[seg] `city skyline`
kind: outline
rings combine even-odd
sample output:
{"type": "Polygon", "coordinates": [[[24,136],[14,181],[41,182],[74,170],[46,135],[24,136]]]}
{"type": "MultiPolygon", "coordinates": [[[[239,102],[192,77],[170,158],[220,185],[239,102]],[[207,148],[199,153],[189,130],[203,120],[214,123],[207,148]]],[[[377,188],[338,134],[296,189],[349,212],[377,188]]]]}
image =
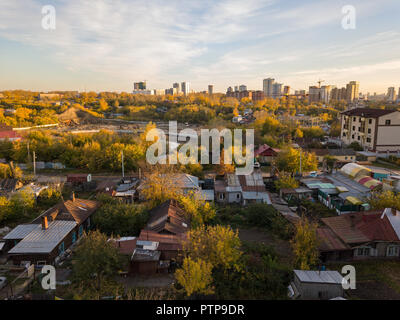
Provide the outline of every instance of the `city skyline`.
{"type": "Polygon", "coordinates": [[[172,83],[188,81],[194,91],[205,91],[210,83],[214,84],[214,92],[224,92],[233,83],[246,84],[249,89],[263,90],[262,79],[273,78],[295,90],[306,90],[320,79],[324,79],[325,83],[343,87],[351,81],[360,81],[360,92],[384,94],[389,87],[400,87],[400,61],[397,54],[400,48],[400,28],[397,16],[400,3],[394,0],[385,0],[378,2],[370,0],[356,0],[351,3],[356,9],[356,30],[344,30],[341,25],[345,1],[303,1],[253,0],[249,2],[235,1],[207,1],[182,5],[180,1],[172,1],[169,6],[162,6],[161,1],[150,1],[146,4],[136,1],[98,1],[94,4],[72,0],[54,5],[56,9],[56,30],[44,30],[41,26],[41,8],[48,3],[41,0],[22,0],[17,3],[0,2],[0,67],[2,74],[0,81],[0,90],[21,89],[41,91],[62,90],[131,92],[135,81],[146,79],[149,88],[170,88],[172,83]]]}

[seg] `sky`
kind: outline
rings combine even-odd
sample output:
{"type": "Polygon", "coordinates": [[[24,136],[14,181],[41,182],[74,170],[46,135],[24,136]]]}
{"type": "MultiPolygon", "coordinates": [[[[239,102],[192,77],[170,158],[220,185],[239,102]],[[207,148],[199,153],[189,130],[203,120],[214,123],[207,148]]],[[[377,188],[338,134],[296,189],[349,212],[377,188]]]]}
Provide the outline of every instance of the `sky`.
{"type": "Polygon", "coordinates": [[[227,87],[244,84],[254,90],[262,89],[262,80],[271,77],[293,89],[307,89],[321,79],[327,84],[343,86],[350,81],[360,81],[360,92],[385,93],[388,87],[400,88],[400,0],[193,0],[189,1],[169,0],[0,0],[0,90],[20,89],[44,91],[54,90],[133,91],[133,82],[146,80],[149,88],[171,88],[173,82],[189,81],[195,91],[206,90],[208,84],[213,84],[216,92],[225,92],[227,87]],[[43,5],[53,5],[56,11],[56,30],[47,30],[42,27],[42,9],[43,5]],[[355,29],[344,29],[341,22],[345,16],[341,9],[348,4],[355,8],[355,29]]]}

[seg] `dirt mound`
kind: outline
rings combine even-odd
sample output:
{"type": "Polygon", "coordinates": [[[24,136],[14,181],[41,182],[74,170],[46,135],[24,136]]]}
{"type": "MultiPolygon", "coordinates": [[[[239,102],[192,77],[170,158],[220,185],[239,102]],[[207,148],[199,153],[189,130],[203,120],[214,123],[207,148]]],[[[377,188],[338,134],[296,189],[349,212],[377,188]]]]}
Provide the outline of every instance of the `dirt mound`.
{"type": "Polygon", "coordinates": [[[84,123],[96,121],[96,118],[87,112],[78,108],[72,107],[68,109],[59,115],[58,114],[58,119],[60,122],[71,123],[75,123],[79,124],[80,123],[84,123]]]}

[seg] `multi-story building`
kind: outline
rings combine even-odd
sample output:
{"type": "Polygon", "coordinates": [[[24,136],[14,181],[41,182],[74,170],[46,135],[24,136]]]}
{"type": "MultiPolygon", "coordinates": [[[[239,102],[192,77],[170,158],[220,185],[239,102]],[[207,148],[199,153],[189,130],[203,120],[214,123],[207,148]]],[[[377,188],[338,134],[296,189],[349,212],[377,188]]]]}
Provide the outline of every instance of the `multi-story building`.
{"type": "Polygon", "coordinates": [[[240,92],[247,91],[247,86],[245,85],[241,85],[240,84],[239,89],[240,92]]]}
{"type": "Polygon", "coordinates": [[[140,82],[135,82],[134,85],[134,90],[146,90],[146,82],[144,81],[140,82]]]}
{"type": "Polygon", "coordinates": [[[346,87],[346,99],[348,102],[352,102],[359,99],[359,82],[355,81],[351,81],[346,87]]]}
{"type": "Polygon", "coordinates": [[[248,98],[252,100],[252,101],[256,101],[263,100],[265,97],[264,92],[259,90],[260,91],[247,91],[249,90],[241,91],[229,91],[229,87],[228,90],[226,94],[227,97],[233,97],[239,100],[239,101],[243,98],[248,98]]]}
{"type": "Polygon", "coordinates": [[[184,95],[188,95],[190,92],[190,83],[188,82],[182,82],[181,85],[181,89],[184,95]]]}
{"type": "Polygon", "coordinates": [[[356,108],[341,113],[341,139],[346,144],[350,144],[353,142],[357,142],[366,150],[377,152],[396,152],[400,151],[400,112],[395,110],[388,110],[364,108],[356,108]]]}
{"type": "Polygon", "coordinates": [[[211,95],[213,94],[213,87],[215,86],[211,85],[208,85],[208,94],[211,95]]]}
{"type": "Polygon", "coordinates": [[[273,86],[272,97],[275,98],[280,98],[282,95],[282,84],[280,83],[274,83],[273,86]]]}
{"type": "Polygon", "coordinates": [[[290,93],[290,88],[291,90],[290,86],[284,86],[283,94],[285,95],[289,95],[290,93]]]}
{"type": "Polygon", "coordinates": [[[265,96],[268,97],[272,97],[273,93],[273,86],[275,82],[275,79],[271,78],[268,78],[263,80],[263,91],[265,96]]]}
{"type": "Polygon", "coordinates": [[[180,89],[180,84],[178,83],[173,83],[173,88],[176,89],[177,94],[179,94],[181,90],[180,89]]]}
{"type": "Polygon", "coordinates": [[[309,94],[308,99],[309,97],[309,103],[318,102],[320,102],[321,98],[321,91],[319,87],[315,86],[310,86],[309,89],[309,94]]]}
{"type": "Polygon", "coordinates": [[[393,102],[396,100],[395,88],[393,87],[389,87],[388,90],[387,97],[388,101],[393,102]]]}

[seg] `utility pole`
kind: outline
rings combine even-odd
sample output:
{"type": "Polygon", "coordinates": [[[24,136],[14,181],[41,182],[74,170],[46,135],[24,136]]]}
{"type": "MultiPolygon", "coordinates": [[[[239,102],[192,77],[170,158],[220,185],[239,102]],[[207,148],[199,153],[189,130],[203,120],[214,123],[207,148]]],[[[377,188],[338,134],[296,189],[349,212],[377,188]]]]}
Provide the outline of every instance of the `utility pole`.
{"type": "Polygon", "coordinates": [[[121,151],[121,155],[122,169],[122,176],[124,179],[124,157],[123,150],[121,151]]]}
{"type": "Polygon", "coordinates": [[[34,177],[36,177],[36,155],[34,150],[33,153],[33,165],[34,173],[34,177]]]}

